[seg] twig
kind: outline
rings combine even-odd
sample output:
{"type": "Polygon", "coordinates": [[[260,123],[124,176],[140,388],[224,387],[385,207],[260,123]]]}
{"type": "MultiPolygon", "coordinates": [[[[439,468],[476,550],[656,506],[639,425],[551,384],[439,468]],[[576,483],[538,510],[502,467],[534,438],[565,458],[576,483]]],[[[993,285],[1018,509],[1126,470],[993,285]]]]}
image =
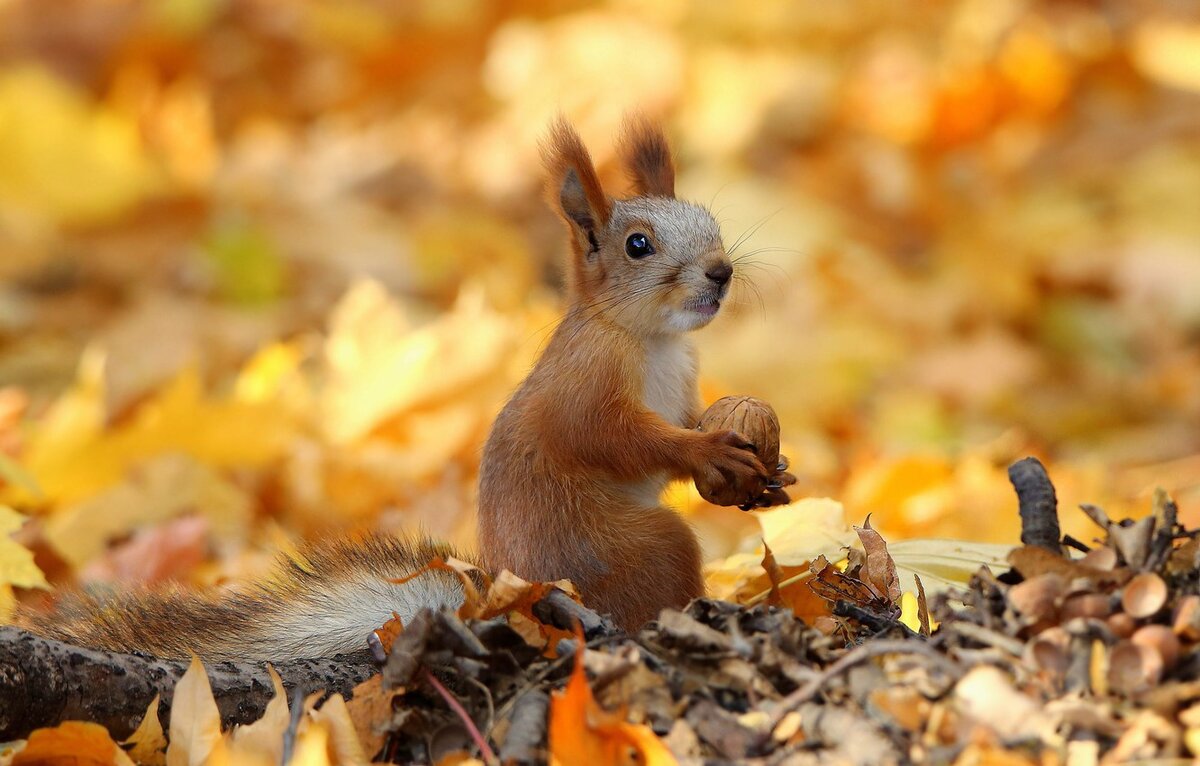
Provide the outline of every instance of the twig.
{"type": "Polygon", "coordinates": [[[439,694],[460,719],[478,748],[485,762],[492,766],[499,763],[494,752],[472,719],[460,703],[426,667],[422,672],[424,678],[439,694]]]}
{"type": "MultiPolygon", "coordinates": [[[[549,663],[535,675],[529,679],[504,702],[496,712],[495,719],[500,720],[504,719],[520,697],[539,686],[546,678],[562,668],[574,659],[574,653],[558,657],[549,663]]],[[[593,649],[616,640],[628,640],[636,642],[636,640],[624,634],[617,634],[593,639],[585,644],[586,648],[593,649]]]]}
{"type": "MultiPolygon", "coordinates": [[[[813,577],[815,575],[810,571],[804,571],[786,579],[774,586],[774,588],[782,588],[787,586],[813,577]]],[[[752,597],[745,602],[746,607],[753,606],[768,599],[773,589],[767,589],[752,597]]]]}
{"type": "Polygon", "coordinates": [[[1054,488],[1043,465],[1035,457],[1027,457],[1010,465],[1008,472],[1010,480],[1018,496],[1020,517],[1022,526],[1021,540],[1023,544],[1043,547],[1059,555],[1063,553],[1060,541],[1060,529],[1057,511],[1057,500],[1054,488]]]}
{"type": "Polygon", "coordinates": [[[963,637],[1003,651],[1016,657],[1021,657],[1024,650],[1024,644],[1020,641],[978,624],[957,620],[946,624],[945,627],[963,637]]]}

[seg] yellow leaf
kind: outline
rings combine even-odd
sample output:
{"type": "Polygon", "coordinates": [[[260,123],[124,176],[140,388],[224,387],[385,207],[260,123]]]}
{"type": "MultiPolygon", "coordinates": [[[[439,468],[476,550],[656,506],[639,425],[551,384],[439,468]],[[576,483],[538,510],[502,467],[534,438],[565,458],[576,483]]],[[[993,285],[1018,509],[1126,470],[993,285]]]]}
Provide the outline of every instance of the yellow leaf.
{"type": "Polygon", "coordinates": [[[782,566],[801,566],[822,554],[833,560],[841,559],[841,550],[855,539],[852,531],[846,521],[842,504],[827,498],[806,498],[791,504],[759,512],[755,515],[761,526],[764,543],[769,546],[777,563],[782,566]]]}
{"type": "Polygon", "coordinates": [[[357,732],[344,699],[339,693],[329,699],[317,710],[312,713],[312,720],[316,723],[322,725],[329,731],[329,747],[334,757],[334,761],[341,766],[368,766],[368,758],[359,740],[357,732]]]}
{"type": "MultiPolygon", "coordinates": [[[[921,633],[921,627],[918,612],[918,600],[916,594],[905,590],[900,598],[901,614],[898,620],[915,632],[921,633]]],[[[936,631],[940,623],[930,618],[929,626],[931,631],[936,631]]]]}
{"type": "Polygon", "coordinates": [[[104,550],[109,541],[123,536],[135,528],[161,522],[183,513],[198,512],[208,519],[217,535],[224,539],[236,539],[244,533],[252,512],[252,504],[245,492],[210,468],[184,455],[166,453],[138,467],[125,481],[87,500],[61,509],[47,519],[43,532],[44,537],[57,553],[74,566],[82,565],[104,550]]]}
{"type": "Polygon", "coordinates": [[[551,766],[573,766],[586,764],[660,766],[675,766],[678,762],[666,746],[647,726],[625,722],[623,712],[607,712],[595,701],[585,675],[583,657],[586,650],[580,635],[573,673],[565,689],[554,694],[551,701],[548,731],[551,766]]]}
{"type": "Polygon", "coordinates": [[[12,762],[12,766],[133,766],[133,760],[113,741],[105,728],[93,723],[67,721],[56,727],[35,730],[30,736],[24,749],[17,753],[12,762]]]}
{"type": "Polygon", "coordinates": [[[892,524],[900,524],[905,516],[918,515],[914,509],[922,496],[950,484],[953,477],[952,467],[947,458],[937,455],[913,454],[891,459],[878,459],[857,467],[848,479],[845,492],[845,503],[858,515],[875,515],[881,527],[890,529],[892,524]]]}
{"type": "Polygon", "coordinates": [[[146,459],[168,452],[184,453],[212,467],[257,466],[279,457],[297,427],[290,409],[280,403],[205,396],[197,370],[187,369],[137,410],[128,422],[109,430],[104,427],[103,359],[86,354],[76,384],[57,402],[46,421],[35,428],[20,460],[52,502],[67,503],[82,500],[116,483],[130,467],[146,459]]]}
{"type": "Polygon", "coordinates": [[[488,308],[479,289],[464,290],[452,311],[416,329],[402,307],[377,281],[363,281],[352,287],[334,310],[325,352],[329,381],[323,400],[323,425],[333,442],[346,443],[361,438],[385,420],[412,409],[452,403],[483,385],[486,390],[498,382],[507,388],[506,372],[517,334],[512,320],[488,308]]]}
{"type": "Polygon", "coordinates": [[[945,539],[913,539],[889,543],[887,548],[891,554],[904,587],[914,586],[913,575],[919,575],[928,593],[935,594],[953,587],[963,587],[981,566],[987,566],[997,575],[1010,569],[1006,556],[1012,549],[1012,545],[945,539]]]}
{"type": "Polygon", "coordinates": [[[99,222],[116,216],[151,193],[159,182],[143,150],[137,125],[126,116],[90,102],[87,96],[47,70],[29,65],[0,71],[0,202],[55,221],[74,223],[99,222]]]}
{"type": "Polygon", "coordinates": [[[169,727],[169,745],[166,756],[167,766],[201,766],[211,759],[224,758],[224,743],[221,733],[221,719],[205,669],[198,657],[194,656],[188,669],[176,685],[174,692],[169,727]]]}
{"type": "Polygon", "coordinates": [[[301,727],[296,739],[296,744],[292,759],[288,766],[331,766],[328,747],[329,732],[324,725],[313,722],[301,727]]]}
{"type": "Polygon", "coordinates": [[[268,665],[267,669],[274,689],[274,695],[266,707],[261,718],[253,723],[234,728],[228,736],[230,757],[236,762],[240,759],[248,760],[258,758],[270,763],[278,763],[282,761],[283,739],[290,722],[290,716],[287,695],[279,675],[272,666],[268,665]]]}
{"type": "Polygon", "coordinates": [[[165,752],[167,743],[158,714],[158,710],[160,699],[157,693],[147,709],[140,724],[134,732],[123,742],[130,747],[128,751],[130,756],[134,761],[142,766],[162,766],[165,762],[165,752]]]}
{"type": "MultiPolygon", "coordinates": [[[[8,506],[0,504],[0,586],[11,596],[10,586],[29,588],[50,588],[43,574],[34,562],[33,553],[11,539],[10,535],[18,530],[24,522],[24,517],[8,506]]],[[[7,603],[9,599],[0,598],[0,624],[7,622],[10,618],[14,603],[7,603]]]]}

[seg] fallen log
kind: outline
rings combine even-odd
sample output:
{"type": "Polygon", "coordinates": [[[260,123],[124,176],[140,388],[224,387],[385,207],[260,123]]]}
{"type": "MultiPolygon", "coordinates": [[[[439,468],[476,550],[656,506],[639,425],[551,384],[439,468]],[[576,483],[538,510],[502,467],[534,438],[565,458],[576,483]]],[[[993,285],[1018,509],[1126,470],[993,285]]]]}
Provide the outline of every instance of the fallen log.
{"type": "MultiPolygon", "coordinates": [[[[158,659],[143,655],[114,653],[80,647],[45,638],[14,627],[0,627],[0,742],[27,737],[32,730],[70,720],[90,721],[106,727],[115,739],[122,739],[134,731],[155,695],[160,695],[158,715],[166,728],[175,686],[189,665],[188,661],[158,659]]],[[[248,723],[260,718],[274,691],[264,662],[220,662],[205,665],[224,726],[248,723]]],[[[353,688],[379,671],[379,665],[365,652],[328,658],[295,660],[274,665],[291,697],[298,688],[303,696],[319,690],[349,696],[353,688]]]]}

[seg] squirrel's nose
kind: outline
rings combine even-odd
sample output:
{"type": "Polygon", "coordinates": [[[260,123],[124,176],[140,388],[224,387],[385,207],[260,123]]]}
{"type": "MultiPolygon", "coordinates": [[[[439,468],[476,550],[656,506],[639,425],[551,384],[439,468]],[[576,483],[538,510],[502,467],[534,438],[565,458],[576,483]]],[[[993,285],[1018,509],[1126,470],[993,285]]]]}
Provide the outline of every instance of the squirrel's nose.
{"type": "Polygon", "coordinates": [[[732,267],[728,262],[724,262],[706,269],[705,276],[719,286],[724,286],[731,278],[733,271],[732,267]]]}

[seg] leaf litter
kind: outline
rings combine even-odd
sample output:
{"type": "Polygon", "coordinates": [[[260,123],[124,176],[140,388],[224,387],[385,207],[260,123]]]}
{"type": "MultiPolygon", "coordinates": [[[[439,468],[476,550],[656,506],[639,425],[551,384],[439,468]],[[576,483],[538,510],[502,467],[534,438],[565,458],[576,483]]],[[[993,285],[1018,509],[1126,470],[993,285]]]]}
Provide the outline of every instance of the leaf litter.
{"type": "MultiPolygon", "coordinates": [[[[290,740],[298,752],[324,741],[331,763],[358,764],[370,758],[407,763],[695,764],[721,762],[760,764],[1103,764],[1189,757],[1200,743],[1200,653],[1200,577],[1196,576],[1197,533],[1179,524],[1174,502],[1160,492],[1137,546],[1110,531],[1135,527],[1138,522],[1106,522],[1092,547],[1072,540],[1062,554],[1037,545],[1011,549],[1012,569],[999,575],[984,565],[959,589],[942,590],[930,600],[918,589],[915,628],[902,619],[902,594],[888,544],[867,522],[855,530],[864,545],[837,566],[817,557],[805,584],[830,607],[826,616],[808,623],[769,601],[746,606],[705,597],[662,616],[632,636],[582,605],[566,583],[527,583],[504,572],[493,580],[464,562],[436,560],[429,566],[458,572],[469,585],[467,602],[456,612],[423,612],[391,636],[380,675],[360,685],[348,701],[314,695],[302,703],[299,730],[278,677],[272,674],[277,695],[259,722],[224,733],[202,665],[196,660],[176,689],[165,763],[199,763],[219,752],[233,764],[258,752],[274,762],[290,740]],[[543,630],[533,634],[520,626],[532,623],[543,630]],[[548,649],[544,635],[560,636],[548,649]]],[[[48,748],[86,745],[102,763],[119,763],[105,732],[67,724],[35,733],[14,763],[26,763],[48,748]]],[[[129,741],[143,762],[155,763],[163,743],[161,730],[145,723],[129,741]]],[[[1052,489],[1043,470],[1030,481],[1052,489]]],[[[1035,513],[1058,513],[1052,504],[1035,513]]]]}

